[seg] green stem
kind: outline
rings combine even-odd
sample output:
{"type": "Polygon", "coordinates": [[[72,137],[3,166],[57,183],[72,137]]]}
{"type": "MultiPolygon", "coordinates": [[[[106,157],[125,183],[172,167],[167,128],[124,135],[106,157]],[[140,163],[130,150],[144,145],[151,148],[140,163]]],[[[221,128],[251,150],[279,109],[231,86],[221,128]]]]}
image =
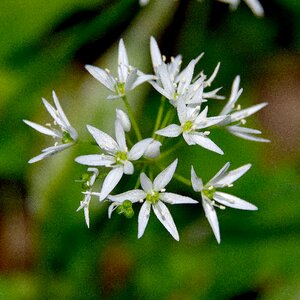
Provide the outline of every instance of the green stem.
{"type": "Polygon", "coordinates": [[[188,186],[191,186],[191,181],[188,179],[178,174],[174,173],[173,177],[178,181],[188,186]]]}
{"type": "Polygon", "coordinates": [[[134,117],[134,115],[131,108],[129,103],[126,97],[126,95],[125,94],[122,98],[124,103],[129,117],[133,128],[135,132],[136,136],[139,141],[142,140],[142,136],[136,121],[134,117]]]}
{"type": "Polygon", "coordinates": [[[163,95],[161,98],[160,105],[159,107],[157,116],[156,121],[153,132],[152,137],[153,138],[155,137],[155,133],[159,128],[162,120],[163,112],[164,108],[165,98],[163,95]]]}
{"type": "Polygon", "coordinates": [[[159,156],[157,160],[160,160],[169,155],[182,146],[183,142],[183,139],[181,139],[177,144],[168,150],[164,152],[162,152],[160,156],[159,156]]]}

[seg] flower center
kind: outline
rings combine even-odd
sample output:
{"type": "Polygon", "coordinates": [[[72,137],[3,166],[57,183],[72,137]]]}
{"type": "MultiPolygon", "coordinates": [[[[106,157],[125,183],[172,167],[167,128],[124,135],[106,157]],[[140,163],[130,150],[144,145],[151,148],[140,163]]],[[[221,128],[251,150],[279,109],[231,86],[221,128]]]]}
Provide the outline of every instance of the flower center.
{"type": "Polygon", "coordinates": [[[156,204],[159,200],[159,196],[160,196],[159,192],[155,191],[154,190],[151,194],[147,194],[146,199],[146,201],[150,202],[152,204],[156,204]]]}
{"type": "Polygon", "coordinates": [[[127,155],[127,153],[125,152],[120,151],[116,153],[115,158],[117,164],[121,164],[125,161],[128,160],[127,155]]]}
{"type": "Polygon", "coordinates": [[[68,132],[64,131],[63,134],[62,139],[62,143],[65,144],[70,143],[74,141],[73,139],[68,132]]]}
{"type": "Polygon", "coordinates": [[[211,186],[211,187],[208,188],[203,190],[202,192],[208,199],[213,200],[213,196],[216,190],[216,188],[215,188],[211,186]]]}
{"type": "Polygon", "coordinates": [[[189,132],[191,131],[193,126],[193,122],[191,121],[186,121],[182,127],[183,128],[183,132],[189,132]]]}
{"type": "Polygon", "coordinates": [[[117,93],[120,95],[124,95],[125,93],[125,83],[123,82],[119,82],[121,83],[116,83],[116,84],[115,88],[117,93]]]}

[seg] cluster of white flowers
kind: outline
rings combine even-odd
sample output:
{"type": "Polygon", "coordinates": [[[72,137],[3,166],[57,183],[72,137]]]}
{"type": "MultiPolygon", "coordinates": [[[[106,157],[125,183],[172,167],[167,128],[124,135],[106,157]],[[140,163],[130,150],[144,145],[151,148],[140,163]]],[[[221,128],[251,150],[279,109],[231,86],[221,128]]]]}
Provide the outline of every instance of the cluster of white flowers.
{"type": "MultiPolygon", "coordinates": [[[[243,126],[246,118],[263,108],[267,103],[258,104],[242,110],[236,103],[242,92],[239,75],[233,80],[232,90],[227,103],[217,116],[208,116],[208,99],[224,99],[225,97],[218,95],[220,89],[208,90],[216,76],[220,66],[219,63],[211,76],[206,76],[203,71],[195,75],[195,68],[202,55],[194,59],[181,71],[182,60],[180,54],[168,62],[161,53],[155,39],[151,36],[150,49],[154,73],[148,76],[129,64],[126,50],[123,40],[119,41],[118,62],[118,77],[116,78],[106,69],[88,65],[85,69],[111,92],[107,99],[120,99],[124,102],[127,112],[117,108],[115,123],[115,138],[95,127],[87,124],[87,129],[99,147],[96,154],[81,155],[75,158],[76,163],[88,166],[87,173],[83,174],[81,179],[84,196],[78,209],[84,209],[85,220],[89,228],[89,205],[92,197],[98,197],[100,202],[109,201],[108,215],[110,219],[114,211],[131,219],[134,213],[133,204],[141,206],[138,217],[138,239],[143,235],[149,219],[151,208],[161,223],[175,239],[179,241],[179,235],[175,224],[166,204],[197,204],[201,201],[207,218],[219,243],[220,241],[219,227],[215,207],[223,209],[227,206],[247,210],[257,210],[255,206],[235,196],[216,190],[225,187],[229,187],[252,166],[248,164],[228,172],[228,162],[205,186],[191,165],[191,177],[187,178],[175,172],[180,159],[176,158],[172,163],[168,162],[168,157],[178,146],[185,147],[196,145],[222,155],[223,151],[209,136],[214,127],[222,127],[238,137],[252,141],[267,142],[268,140],[257,137],[260,131],[243,126]],[[143,138],[139,124],[136,120],[127,97],[128,92],[147,81],[162,97],[151,137],[143,138]],[[202,200],[198,201],[187,196],[165,191],[172,178],[192,187],[195,192],[200,192],[202,200]],[[131,190],[115,194],[115,188],[121,189],[120,182],[123,176],[135,176],[137,181],[131,190]],[[180,136],[178,144],[161,152],[166,137],[171,138],[180,136]],[[96,187],[95,182],[100,182],[101,188],[96,187]],[[158,169],[160,174],[154,176],[158,169]]],[[[54,146],[44,149],[40,155],[31,159],[30,164],[63,150],[79,141],[76,131],[70,124],[63,111],[54,92],[53,97],[56,109],[43,99],[44,104],[58,129],[53,128],[49,124],[45,127],[29,121],[23,121],[38,131],[51,136],[56,140],[54,146]]]]}
{"type": "MultiPolygon", "coordinates": [[[[258,17],[263,17],[264,15],[264,10],[261,4],[258,0],[244,0],[245,4],[246,3],[253,13],[255,15],[258,17]]],[[[241,1],[242,0],[216,0],[227,4],[229,4],[230,9],[233,10],[237,9],[241,1]]],[[[148,4],[150,0],[139,0],[139,4],[142,6],[144,6],[148,4]]]]}

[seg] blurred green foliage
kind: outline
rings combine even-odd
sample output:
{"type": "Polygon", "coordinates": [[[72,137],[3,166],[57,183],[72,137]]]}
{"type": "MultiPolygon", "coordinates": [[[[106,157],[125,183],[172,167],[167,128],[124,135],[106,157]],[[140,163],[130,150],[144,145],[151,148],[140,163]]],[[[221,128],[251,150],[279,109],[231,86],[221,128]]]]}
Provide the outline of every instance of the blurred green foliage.
{"type": "MultiPolygon", "coordinates": [[[[151,219],[143,239],[137,240],[137,216],[127,219],[117,214],[107,220],[107,203],[98,204],[95,198],[90,207],[91,229],[86,228],[82,212],[75,213],[82,197],[79,184],[74,182],[85,169],[73,162],[74,156],[90,151],[84,146],[72,149],[34,165],[27,165],[27,161],[48,143],[42,137],[22,123],[22,118],[44,123],[48,117],[40,100],[41,96],[50,99],[52,89],[56,90],[73,126],[89,140],[84,124],[91,124],[106,131],[110,130],[114,117],[114,109],[121,103],[105,101],[108,92],[84,71],[84,64],[91,63],[110,68],[116,67],[116,44],[122,35],[128,49],[130,62],[146,72],[151,72],[149,49],[149,39],[152,34],[156,37],[163,52],[169,56],[182,53],[184,65],[204,50],[205,55],[199,64],[209,75],[220,60],[221,69],[214,85],[223,87],[224,96],[229,94],[232,81],[237,74],[241,74],[244,93],[241,99],[245,105],[269,100],[268,112],[276,108],[268,97],[260,100],[260,87],[268,87],[267,78],[263,76],[270,71],[270,61],[284,69],[280,56],[283,52],[293,54],[293,64],[299,63],[300,36],[300,2],[295,0],[260,1],[266,10],[265,18],[257,20],[243,2],[236,12],[230,12],[225,4],[214,1],[153,1],[142,9],[136,0],[101,0],[19,1],[2,0],[0,6],[0,125],[0,172],[2,196],[0,210],[0,269],[0,299],[260,299],[300,299],[300,252],[299,149],[286,154],[278,136],[268,122],[268,113],[252,122],[274,141],[270,144],[257,144],[235,138],[224,132],[214,132],[214,139],[226,153],[224,157],[193,147],[169,157],[169,162],[180,154],[179,173],[189,174],[191,163],[196,169],[198,174],[207,180],[228,160],[234,168],[249,162],[253,164],[251,171],[237,183],[231,192],[259,206],[258,213],[229,210],[218,212],[222,239],[221,245],[217,245],[201,207],[170,207],[182,240],[177,244],[155,218],[151,219]],[[23,242],[25,246],[10,256],[9,245],[5,241],[17,246],[23,242]],[[24,255],[30,263],[22,263],[24,255]],[[21,262],[13,264],[18,256],[21,262]],[[4,240],[6,230],[9,238],[4,240]],[[31,251],[23,252],[27,246],[31,251]],[[17,229],[25,235],[17,234],[17,229]]],[[[129,98],[136,107],[136,113],[146,135],[151,128],[160,98],[145,85],[130,94],[129,98]]],[[[185,186],[174,182],[169,185],[176,192],[200,196],[187,190],[185,186]]],[[[219,111],[223,104],[216,101],[211,111],[219,111]]],[[[123,179],[122,185],[131,189],[131,182],[123,179]]],[[[289,121],[280,119],[280,110],[277,117],[283,123],[289,121]]]]}

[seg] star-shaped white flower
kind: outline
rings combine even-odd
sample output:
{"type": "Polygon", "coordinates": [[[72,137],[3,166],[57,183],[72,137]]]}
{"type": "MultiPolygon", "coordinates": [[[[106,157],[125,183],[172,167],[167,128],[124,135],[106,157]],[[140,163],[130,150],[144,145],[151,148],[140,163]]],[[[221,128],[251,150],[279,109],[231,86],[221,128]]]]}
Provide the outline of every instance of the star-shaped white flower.
{"type": "Polygon", "coordinates": [[[127,93],[125,92],[132,90],[141,84],[154,78],[154,75],[148,75],[144,74],[140,71],[133,67],[129,65],[126,49],[122,38],[119,43],[118,58],[118,78],[116,78],[110,74],[110,71],[106,69],[104,70],[100,68],[90,65],[86,65],[85,67],[91,75],[107,88],[114,93],[106,98],[110,99],[114,99],[122,97],[127,93]]]}
{"type": "Polygon", "coordinates": [[[202,72],[195,78],[193,78],[195,67],[203,55],[203,53],[191,61],[185,69],[180,72],[180,68],[182,61],[181,55],[179,55],[174,58],[172,57],[170,63],[165,63],[165,57],[161,55],[159,48],[155,39],[151,36],[150,45],[150,50],[153,68],[156,76],[156,80],[149,81],[157,91],[168,99],[173,106],[177,107],[177,98],[180,96],[184,96],[185,102],[187,104],[200,104],[208,98],[224,99],[222,96],[217,95],[218,89],[208,92],[204,92],[204,88],[211,85],[218,72],[220,64],[218,64],[213,73],[208,79],[202,72]]]}
{"type": "Polygon", "coordinates": [[[134,170],[134,167],[131,161],[137,160],[142,156],[149,145],[153,140],[151,137],[140,141],[133,146],[129,152],[126,144],[125,133],[120,121],[117,119],[115,122],[115,131],[116,141],[107,134],[92,126],[87,125],[88,130],[94,138],[100,148],[108,153],[107,155],[103,154],[95,154],[80,156],[75,159],[75,161],[81,164],[91,166],[102,166],[112,168],[112,169],[105,178],[99,197],[100,201],[104,200],[108,194],[112,191],[119,182],[124,174],[133,174],[134,170]]]}
{"type": "Polygon", "coordinates": [[[23,120],[26,124],[38,131],[46,135],[52,136],[54,138],[55,142],[54,146],[43,149],[41,154],[29,160],[29,163],[33,163],[41,160],[45,158],[53,155],[71,146],[77,141],[78,135],[76,131],[70,124],[66,116],[63,111],[58,99],[54,91],[52,92],[55,107],[49,104],[47,100],[42,99],[43,103],[47,110],[54,120],[53,125],[58,128],[54,128],[51,124],[46,124],[47,127],[38,124],[27,120],[23,120]]]}
{"type": "Polygon", "coordinates": [[[234,170],[227,172],[227,171],[231,163],[226,163],[214,177],[205,185],[203,185],[202,179],[197,176],[192,166],[191,169],[191,178],[193,189],[197,192],[201,192],[202,200],[202,204],[207,218],[211,226],[215,236],[218,243],[221,241],[220,237],[220,233],[218,220],[216,212],[215,207],[218,207],[225,210],[225,206],[243,210],[257,210],[256,206],[244,200],[230,194],[222,192],[217,191],[217,189],[227,187],[231,187],[233,182],[234,182],[238,179],[250,169],[251,165],[252,164],[248,164],[234,170]]]}
{"type": "Polygon", "coordinates": [[[268,142],[270,140],[255,136],[258,134],[261,134],[261,131],[255,129],[249,128],[243,126],[246,122],[246,118],[252,115],[260,110],[265,107],[268,103],[265,102],[251,106],[248,108],[240,110],[240,105],[235,105],[243,90],[239,88],[240,81],[240,77],[237,75],[233,82],[232,87],[231,94],[228,101],[219,115],[227,115],[231,116],[224,121],[227,121],[219,125],[225,126],[228,131],[234,135],[244,139],[259,142],[268,142]]]}
{"type": "Polygon", "coordinates": [[[200,132],[198,131],[217,124],[223,121],[228,116],[207,117],[208,106],[200,113],[200,106],[193,108],[185,105],[183,98],[179,98],[177,108],[178,117],[181,125],[173,124],[169,125],[166,127],[157,131],[156,130],[156,134],[168,137],[176,137],[181,134],[188,145],[194,145],[196,144],[202,147],[220,154],[224,154],[222,150],[210,139],[208,137],[209,131],[200,132]]]}
{"type": "Polygon", "coordinates": [[[198,203],[197,201],[191,198],[172,193],[165,192],[165,187],[171,180],[176,169],[178,160],[177,159],[160,173],[156,177],[153,182],[143,173],[141,173],[140,178],[141,185],[143,190],[133,190],[117,195],[111,195],[107,198],[116,202],[122,202],[129,199],[132,203],[144,201],[139,213],[138,220],[138,239],[143,235],[149,219],[151,210],[151,207],[159,220],[172,236],[175,240],[179,241],[179,235],[176,226],[170,213],[167,207],[164,203],[173,204],[181,204],[198,203]]]}
{"type": "Polygon", "coordinates": [[[88,228],[89,228],[90,224],[89,213],[89,206],[91,198],[92,193],[91,195],[92,188],[98,175],[99,175],[99,172],[97,168],[88,168],[87,171],[91,173],[89,180],[87,182],[89,187],[88,192],[84,193],[85,194],[84,198],[80,203],[80,205],[78,209],[76,210],[78,211],[82,209],[84,209],[84,214],[86,223],[88,228]]]}

